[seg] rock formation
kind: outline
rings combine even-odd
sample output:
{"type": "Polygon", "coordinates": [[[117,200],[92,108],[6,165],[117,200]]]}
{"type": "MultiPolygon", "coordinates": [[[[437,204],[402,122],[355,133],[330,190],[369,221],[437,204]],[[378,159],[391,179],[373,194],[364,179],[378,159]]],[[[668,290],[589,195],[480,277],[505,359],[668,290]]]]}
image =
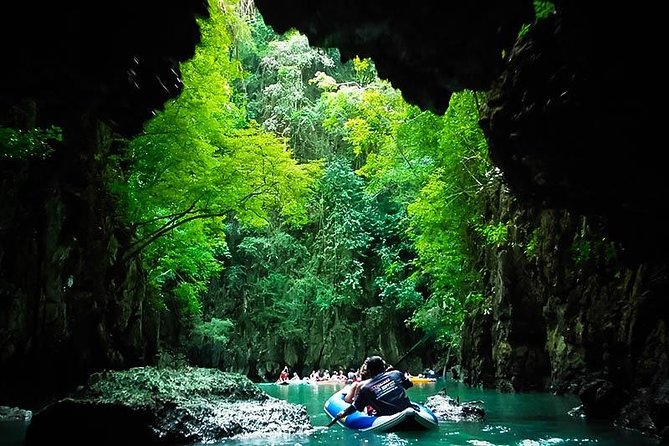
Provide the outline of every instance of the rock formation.
{"type": "Polygon", "coordinates": [[[242,375],[224,373],[214,369],[187,368],[178,370],[141,367],[119,372],[108,371],[92,375],[87,384],[68,397],[51,404],[34,415],[26,433],[25,445],[61,442],[107,444],[183,444],[220,442],[225,439],[252,435],[293,434],[306,432],[312,427],[305,407],[292,404],[270,397],[242,375]]]}

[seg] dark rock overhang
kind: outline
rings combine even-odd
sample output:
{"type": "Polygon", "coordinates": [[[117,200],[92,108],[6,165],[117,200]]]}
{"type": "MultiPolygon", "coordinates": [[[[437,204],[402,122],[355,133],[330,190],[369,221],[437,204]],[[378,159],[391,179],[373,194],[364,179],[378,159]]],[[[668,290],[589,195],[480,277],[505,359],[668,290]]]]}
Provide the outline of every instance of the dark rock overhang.
{"type": "Polygon", "coordinates": [[[510,49],[522,24],[530,22],[534,16],[531,0],[515,0],[503,2],[476,1],[448,2],[434,0],[408,3],[391,3],[379,0],[369,1],[342,0],[338,1],[290,0],[288,1],[256,0],[256,4],[266,21],[279,33],[295,28],[308,35],[311,45],[339,48],[344,61],[356,56],[373,58],[380,77],[390,80],[395,87],[400,89],[408,101],[439,113],[446,109],[451,93],[466,88],[480,90],[487,89],[504,68],[503,51],[510,49]]]}
{"type": "Polygon", "coordinates": [[[440,113],[446,107],[451,93],[464,88],[489,91],[488,107],[483,114],[482,126],[488,138],[492,161],[502,170],[509,188],[535,206],[563,208],[593,217],[606,226],[613,239],[620,241],[631,260],[663,259],[669,244],[663,220],[669,209],[665,193],[663,164],[658,161],[658,117],[655,108],[656,91],[637,91],[644,86],[658,89],[661,85],[653,56],[659,31],[658,16],[640,6],[571,0],[557,0],[555,15],[537,25],[525,37],[516,40],[522,23],[533,22],[532,1],[492,2],[483,1],[461,2],[426,1],[395,6],[380,1],[256,0],[267,22],[280,32],[294,27],[306,34],[314,45],[340,47],[344,58],[360,55],[373,58],[381,75],[402,90],[407,101],[440,113]]]}
{"type": "Polygon", "coordinates": [[[3,62],[0,71],[0,117],[10,124],[13,107],[31,101],[39,105],[38,124],[64,124],[87,115],[106,121],[122,134],[137,133],[155,109],[160,109],[166,100],[176,95],[182,89],[178,63],[192,57],[200,35],[196,18],[208,16],[207,0],[184,0],[172,2],[122,0],[108,3],[90,2],[54,2],[39,0],[34,2],[8,1],[0,5],[0,45],[3,62]]]}
{"type": "MultiPolygon", "coordinates": [[[[662,102],[660,72],[655,66],[660,15],[633,5],[567,0],[556,0],[556,16],[535,27],[524,39],[516,40],[521,24],[533,21],[531,0],[447,2],[433,0],[399,5],[381,1],[257,0],[257,5],[270,25],[280,32],[294,27],[305,33],[314,45],[338,47],[345,58],[356,55],[373,58],[380,74],[401,89],[407,101],[437,112],[444,112],[452,92],[466,88],[491,91],[482,125],[489,140],[491,158],[501,168],[512,191],[542,206],[557,206],[603,219],[613,235],[639,258],[662,257],[669,244],[663,227],[669,204],[665,198],[664,165],[657,159],[663,144],[658,135],[659,115],[655,110],[662,102]]],[[[196,18],[207,15],[204,0],[123,2],[110,3],[4,2],[0,14],[0,41],[3,63],[0,73],[0,122],[11,123],[14,106],[27,100],[38,103],[37,124],[63,124],[87,114],[107,122],[124,135],[136,133],[155,110],[181,90],[178,63],[191,57],[199,37],[196,18]]]]}

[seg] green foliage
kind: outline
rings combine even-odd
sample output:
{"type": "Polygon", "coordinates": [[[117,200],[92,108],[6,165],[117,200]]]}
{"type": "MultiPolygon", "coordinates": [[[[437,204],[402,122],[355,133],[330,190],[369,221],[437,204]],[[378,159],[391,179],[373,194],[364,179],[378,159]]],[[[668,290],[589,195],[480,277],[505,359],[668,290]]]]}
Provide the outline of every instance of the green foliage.
{"type": "Polygon", "coordinates": [[[319,183],[316,196],[318,201],[311,206],[311,212],[318,225],[318,230],[314,239],[314,247],[317,251],[317,267],[319,275],[331,285],[316,296],[316,302],[322,308],[343,304],[358,306],[360,301],[362,287],[361,283],[364,273],[362,253],[367,249],[372,237],[369,228],[369,219],[372,212],[368,197],[364,193],[364,183],[344,160],[336,159],[328,163],[323,177],[319,183]]]}
{"type": "Polygon", "coordinates": [[[240,356],[245,356],[251,351],[271,348],[279,337],[283,342],[303,345],[308,337],[308,327],[317,315],[313,307],[314,294],[323,287],[318,278],[309,274],[308,261],[310,255],[303,243],[294,235],[279,228],[269,226],[261,229],[242,228],[238,223],[230,223],[227,228],[228,236],[231,241],[231,266],[224,272],[225,299],[215,303],[218,313],[235,320],[234,336],[239,341],[231,353],[240,356]]]}
{"type": "Polygon", "coordinates": [[[525,36],[529,31],[531,26],[529,23],[525,23],[523,24],[522,24],[518,34],[518,37],[521,38],[525,36]]]}
{"type": "Polygon", "coordinates": [[[359,84],[363,85],[367,85],[378,81],[376,70],[374,65],[370,59],[361,59],[356,56],[352,61],[354,71],[355,75],[355,79],[359,84]]]}
{"type": "MultiPolygon", "coordinates": [[[[340,65],[337,53],[310,48],[305,37],[296,32],[276,36],[254,12],[244,12],[251,28],[245,29],[231,9],[212,11],[212,20],[203,23],[203,40],[193,59],[183,65],[184,92],[146,125],[146,133],[130,142],[128,182],[114,189],[125,198],[125,215],[135,226],[139,238],[128,255],[141,253],[154,287],[165,305],[194,326],[191,355],[221,368],[244,362],[306,357],[352,361],[358,351],[381,350],[392,336],[377,336],[405,323],[410,330],[433,332],[441,345],[456,344],[464,314],[482,299],[472,264],[472,240],[483,225],[480,193],[488,181],[487,145],[478,124],[478,95],[472,92],[455,93],[445,116],[437,116],[407,104],[399,92],[377,77],[372,61],[357,58],[340,65]],[[328,352],[312,351],[322,343],[339,345],[328,352]],[[200,314],[211,323],[198,325],[200,314]]],[[[482,234],[493,243],[504,243],[506,226],[483,227],[482,234]]]]}
{"type": "Polygon", "coordinates": [[[500,247],[507,243],[509,236],[508,231],[508,227],[510,223],[499,222],[496,224],[488,224],[481,227],[477,228],[477,230],[481,235],[483,237],[484,243],[491,246],[500,247]]]}
{"type": "MultiPolygon", "coordinates": [[[[533,4],[535,15],[535,22],[546,18],[555,13],[555,7],[554,3],[550,1],[540,0],[533,0],[533,4]]],[[[532,24],[526,23],[521,26],[519,33],[519,37],[525,36],[530,29],[532,24]]]]}
{"type": "Polygon", "coordinates": [[[550,1],[538,0],[533,0],[533,4],[535,12],[535,16],[537,20],[546,18],[555,12],[555,7],[554,3],[550,1]]]}
{"type": "Polygon", "coordinates": [[[525,248],[524,252],[528,259],[535,259],[539,256],[540,240],[540,232],[538,227],[532,233],[528,242],[525,248]]]}
{"type": "Polygon", "coordinates": [[[210,342],[222,345],[225,345],[229,339],[229,335],[234,325],[230,320],[224,320],[213,318],[208,322],[204,322],[195,326],[193,330],[193,335],[200,338],[199,343],[203,343],[210,342]]]}
{"type": "Polygon", "coordinates": [[[186,323],[197,320],[201,311],[200,297],[208,288],[210,280],[223,269],[222,259],[227,250],[224,237],[224,221],[231,216],[251,227],[263,227],[274,217],[287,224],[299,224],[307,219],[304,209],[314,179],[320,172],[319,164],[301,165],[294,160],[285,140],[249,121],[230,82],[242,77],[241,64],[230,56],[234,40],[251,34],[241,28],[239,19],[228,9],[212,8],[211,20],[201,21],[202,39],[193,58],[181,66],[184,88],[180,96],[166,104],[165,108],[146,124],[144,133],[129,143],[128,160],[131,166],[127,182],[115,184],[113,188],[124,200],[126,217],[136,228],[138,239],[125,256],[129,257],[141,253],[159,302],[165,304],[186,323]]]}
{"type": "MultiPolygon", "coordinates": [[[[411,221],[409,230],[418,254],[418,264],[430,279],[432,294],[429,300],[420,308],[412,319],[413,323],[437,335],[443,343],[456,343],[462,320],[480,292],[476,287],[478,275],[473,268],[472,260],[476,254],[472,252],[471,235],[473,228],[481,226],[481,194],[488,181],[489,162],[487,158],[487,145],[483,134],[478,125],[478,99],[474,92],[463,92],[453,95],[447,112],[442,121],[443,126],[438,134],[438,146],[424,149],[424,154],[430,158],[431,170],[415,201],[407,206],[411,221]]],[[[490,233],[495,240],[502,240],[504,231],[497,228],[490,233]]]]}
{"type": "Polygon", "coordinates": [[[412,273],[414,268],[410,262],[406,262],[402,257],[410,248],[404,244],[387,243],[380,246],[377,250],[380,259],[383,274],[379,275],[375,280],[375,284],[380,290],[379,296],[382,302],[388,302],[394,304],[395,309],[402,309],[412,311],[419,307],[422,303],[424,297],[417,291],[418,283],[418,276],[412,273]]]}
{"type": "Polygon", "coordinates": [[[589,240],[577,239],[572,243],[571,249],[570,249],[574,263],[578,266],[584,265],[587,261],[591,259],[593,251],[593,245],[589,240]]]}
{"type": "Polygon", "coordinates": [[[583,267],[589,264],[601,265],[602,264],[609,264],[617,259],[617,249],[614,243],[603,237],[594,237],[591,235],[581,235],[573,240],[570,250],[573,262],[578,267],[583,267]]]}
{"type": "Polygon", "coordinates": [[[36,128],[25,130],[21,130],[0,126],[0,159],[4,158],[13,159],[26,159],[30,158],[47,159],[53,152],[53,143],[62,141],[62,133],[60,127],[52,126],[46,129],[36,128]]]}
{"type": "Polygon", "coordinates": [[[264,51],[251,61],[257,62],[257,66],[248,68],[255,74],[248,79],[247,89],[250,98],[249,105],[250,115],[261,123],[265,129],[288,138],[292,147],[295,147],[298,159],[315,159],[323,157],[323,148],[318,137],[320,135],[318,111],[313,108],[315,100],[319,94],[317,88],[308,82],[319,72],[325,73],[334,66],[334,59],[323,50],[310,48],[306,36],[294,32],[268,42],[262,47],[264,51]]]}
{"type": "MultiPolygon", "coordinates": [[[[355,83],[340,83],[336,89],[330,89],[322,94],[318,104],[323,111],[322,116],[322,125],[324,131],[336,148],[336,155],[349,160],[355,160],[355,166],[363,167],[370,155],[384,150],[384,148],[394,144],[396,130],[405,118],[409,107],[403,100],[399,92],[395,90],[386,82],[377,79],[366,85],[355,83]]],[[[360,175],[366,175],[361,170],[360,175]]]]}

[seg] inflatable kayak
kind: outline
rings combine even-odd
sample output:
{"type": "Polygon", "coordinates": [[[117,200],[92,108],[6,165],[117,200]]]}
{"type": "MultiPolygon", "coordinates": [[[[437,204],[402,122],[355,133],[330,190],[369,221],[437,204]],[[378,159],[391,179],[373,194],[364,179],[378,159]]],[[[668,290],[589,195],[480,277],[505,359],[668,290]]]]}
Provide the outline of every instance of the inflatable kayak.
{"type": "MultiPolygon", "coordinates": [[[[426,430],[438,428],[438,419],[432,411],[423,405],[412,402],[412,407],[408,408],[403,411],[393,415],[385,416],[374,416],[361,412],[357,411],[349,415],[338,421],[339,424],[350,429],[362,431],[375,431],[382,432],[406,430],[426,430]]],[[[344,397],[351,387],[348,386],[335,393],[325,402],[324,407],[325,411],[333,420],[339,412],[347,408],[350,404],[344,401],[344,397]]]]}
{"type": "Polygon", "coordinates": [[[414,376],[410,376],[409,379],[412,383],[416,384],[417,383],[432,383],[437,381],[437,379],[435,378],[431,378],[414,376]]]}

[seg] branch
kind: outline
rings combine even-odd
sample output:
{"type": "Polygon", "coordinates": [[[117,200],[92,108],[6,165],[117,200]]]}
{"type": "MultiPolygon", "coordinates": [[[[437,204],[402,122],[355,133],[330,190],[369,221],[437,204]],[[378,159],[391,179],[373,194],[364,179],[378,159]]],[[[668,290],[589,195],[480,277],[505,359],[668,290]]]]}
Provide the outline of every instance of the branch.
{"type": "Polygon", "coordinates": [[[482,186],[482,184],[476,175],[473,174],[467,165],[463,160],[461,163],[461,164],[464,169],[476,183],[477,185],[482,186]]]}
{"type": "Polygon", "coordinates": [[[415,176],[413,177],[417,177],[417,175],[414,171],[414,167],[410,161],[405,154],[402,148],[397,143],[396,146],[401,156],[410,169],[410,171],[415,176]]]}
{"type": "Polygon", "coordinates": [[[136,242],[132,246],[139,244],[135,249],[125,254],[123,258],[127,260],[135,256],[150,244],[170,231],[184,224],[194,220],[199,219],[223,216],[231,210],[226,210],[224,211],[198,214],[181,220],[174,220],[168,224],[164,225],[158,230],[154,231],[150,236],[136,242]]]}
{"type": "MultiPolygon", "coordinates": [[[[234,210],[232,209],[226,209],[221,211],[215,212],[208,211],[207,209],[202,209],[200,214],[190,216],[190,217],[180,219],[178,218],[172,220],[161,227],[148,236],[130,245],[130,247],[136,246],[136,248],[126,253],[123,257],[125,261],[137,255],[149,245],[170,231],[186,223],[199,219],[218,217],[222,217],[234,210]]],[[[253,197],[263,193],[264,192],[260,189],[246,195],[245,197],[240,200],[240,206],[253,197]]]]}
{"type": "MultiPolygon", "coordinates": [[[[204,195],[203,194],[195,200],[186,210],[180,212],[167,215],[158,216],[139,222],[133,226],[136,228],[161,220],[166,219],[176,220],[188,214],[193,213],[193,209],[194,209],[196,205],[204,195]]],[[[137,244],[135,243],[131,244],[130,246],[137,244]]]]}

